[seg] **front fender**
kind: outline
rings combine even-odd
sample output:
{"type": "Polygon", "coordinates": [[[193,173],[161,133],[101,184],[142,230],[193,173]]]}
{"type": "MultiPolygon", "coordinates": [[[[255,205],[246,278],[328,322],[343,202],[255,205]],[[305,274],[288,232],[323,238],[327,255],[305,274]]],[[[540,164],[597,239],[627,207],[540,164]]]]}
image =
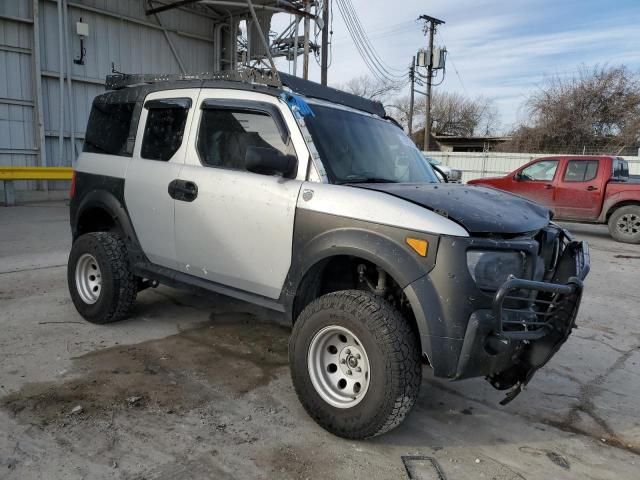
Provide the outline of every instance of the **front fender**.
{"type": "MultiPolygon", "coordinates": [[[[352,256],[366,260],[384,269],[403,290],[434,269],[439,240],[439,236],[388,226],[322,213],[305,210],[298,210],[296,217],[292,262],[280,299],[293,322],[295,321],[296,303],[303,282],[307,276],[315,274],[315,267],[332,258],[339,256],[352,256]],[[429,245],[426,257],[421,257],[405,243],[408,236],[417,237],[427,240],[429,245]]],[[[427,331],[426,326],[418,324],[421,335],[427,331]]]]}

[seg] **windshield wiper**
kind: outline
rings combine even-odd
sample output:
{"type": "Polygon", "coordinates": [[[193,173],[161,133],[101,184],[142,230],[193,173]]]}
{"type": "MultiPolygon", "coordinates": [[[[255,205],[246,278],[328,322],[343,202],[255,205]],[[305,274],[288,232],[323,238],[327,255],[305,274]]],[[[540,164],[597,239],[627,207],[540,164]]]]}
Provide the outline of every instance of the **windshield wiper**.
{"type": "Polygon", "coordinates": [[[337,182],[339,184],[350,184],[371,183],[399,183],[395,180],[377,177],[359,177],[354,179],[345,180],[337,182]]]}

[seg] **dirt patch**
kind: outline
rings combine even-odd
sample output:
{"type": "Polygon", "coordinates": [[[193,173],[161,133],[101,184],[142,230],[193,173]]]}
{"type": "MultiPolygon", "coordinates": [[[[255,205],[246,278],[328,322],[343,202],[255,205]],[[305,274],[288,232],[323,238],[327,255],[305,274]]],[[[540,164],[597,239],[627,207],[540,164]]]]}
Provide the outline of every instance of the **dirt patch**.
{"type": "Polygon", "coordinates": [[[137,408],[158,410],[169,413],[184,411],[197,407],[220,396],[240,396],[275,379],[277,370],[287,364],[288,329],[273,323],[262,322],[252,314],[235,313],[212,315],[210,321],[197,328],[184,331],[162,339],[143,342],[135,345],[110,347],[75,358],[73,367],[62,381],[27,384],[20,390],[1,399],[0,406],[24,422],[42,426],[55,422],[66,422],[70,417],[112,415],[114,411],[137,408]],[[83,407],[81,412],[73,414],[72,410],[77,406],[83,407]]]}

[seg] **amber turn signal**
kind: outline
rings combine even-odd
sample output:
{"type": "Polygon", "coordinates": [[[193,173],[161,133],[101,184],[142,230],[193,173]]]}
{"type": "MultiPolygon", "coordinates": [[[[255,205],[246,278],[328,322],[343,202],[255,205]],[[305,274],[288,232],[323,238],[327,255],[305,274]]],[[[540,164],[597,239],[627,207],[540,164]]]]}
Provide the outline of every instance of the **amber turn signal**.
{"type": "Polygon", "coordinates": [[[407,237],[406,242],[417,254],[423,257],[426,257],[428,250],[428,243],[426,240],[409,237],[407,237]]]}

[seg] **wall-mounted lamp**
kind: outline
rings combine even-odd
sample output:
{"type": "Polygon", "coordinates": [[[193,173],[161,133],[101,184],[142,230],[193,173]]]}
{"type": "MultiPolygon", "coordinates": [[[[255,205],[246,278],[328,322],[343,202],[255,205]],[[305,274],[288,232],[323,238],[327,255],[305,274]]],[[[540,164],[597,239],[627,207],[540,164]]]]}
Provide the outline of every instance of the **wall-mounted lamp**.
{"type": "Polygon", "coordinates": [[[78,65],[84,65],[84,61],[86,53],[86,50],[84,46],[84,40],[89,34],[89,25],[82,22],[82,18],[80,18],[80,21],[76,23],[76,32],[80,39],[80,57],[74,59],[74,63],[78,65]]]}

